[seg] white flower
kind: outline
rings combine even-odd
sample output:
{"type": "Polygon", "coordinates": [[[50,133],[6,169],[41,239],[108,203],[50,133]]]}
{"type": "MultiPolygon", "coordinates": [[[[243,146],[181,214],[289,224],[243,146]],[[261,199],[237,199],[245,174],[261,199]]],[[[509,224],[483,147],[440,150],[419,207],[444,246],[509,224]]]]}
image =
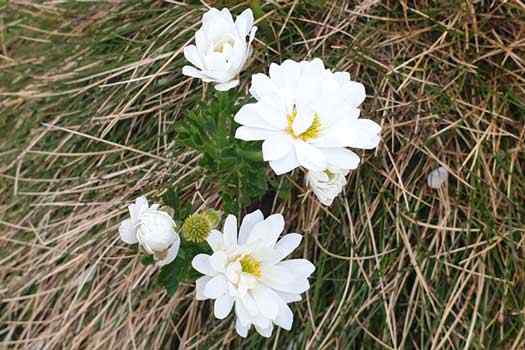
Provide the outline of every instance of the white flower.
{"type": "Polygon", "coordinates": [[[342,191],[347,182],[346,177],[349,171],[345,169],[330,168],[323,171],[315,171],[311,170],[306,173],[306,181],[322,204],[328,206],[332,204],[334,200],[342,191]]]}
{"type": "Polygon", "coordinates": [[[166,213],[159,210],[159,205],[155,204],[150,207],[145,197],[142,196],[136,199],[135,203],[128,206],[130,214],[130,218],[124,220],[119,227],[119,233],[122,240],[129,244],[139,243],[147,253],[153,255],[159,266],[167,265],[176,258],[180,244],[180,239],[178,234],[175,230],[175,223],[171,217],[166,213]]]}
{"type": "Polygon", "coordinates": [[[234,306],[236,317],[236,330],[240,336],[245,337],[253,324],[258,332],[267,338],[271,335],[274,324],[287,330],[291,330],[293,315],[287,304],[301,299],[300,294],[309,289],[308,278],[316,268],[307,260],[303,259],[282,260],[300,244],[302,236],[296,233],[286,234],[279,241],[278,238],[284,228],[284,220],[281,214],[272,215],[265,219],[259,210],[245,216],[237,235],[237,219],[230,214],[226,219],[222,233],[216,230],[212,230],[207,240],[213,251],[213,255],[199,254],[192,260],[192,267],[205,275],[196,281],[196,296],[198,300],[214,299],[214,315],[220,319],[224,319],[234,306]]]}
{"type": "Polygon", "coordinates": [[[427,177],[427,184],[432,188],[437,189],[439,188],[447,181],[448,177],[448,172],[446,168],[442,166],[438,168],[429,173],[427,177]]]}
{"type": "Polygon", "coordinates": [[[254,18],[251,10],[247,9],[238,16],[234,22],[230,11],[226,8],[219,10],[212,8],[202,17],[202,27],[196,32],[195,39],[196,45],[190,45],[184,48],[184,57],[196,67],[184,66],[182,71],[184,75],[198,78],[206,82],[216,82],[215,89],[221,91],[227,91],[239,84],[238,76],[251,54],[251,43],[254,38],[257,27],[253,26],[254,18]]]}
{"type": "Polygon", "coordinates": [[[359,156],[344,147],[371,149],[376,147],[379,141],[380,126],[374,122],[366,119],[358,119],[360,112],[359,106],[365,98],[364,85],[350,80],[349,74],[345,72],[332,72],[324,67],[323,63],[319,58],[314,60],[298,62],[287,60],[280,65],[272,63],[269,70],[269,77],[263,74],[253,74],[250,93],[258,102],[242,106],[234,120],[243,125],[236,130],[236,137],[245,141],[264,140],[262,147],[263,157],[277,174],[283,174],[301,166],[310,170],[321,171],[329,167],[345,169],[355,169],[360,161],[359,156]]]}

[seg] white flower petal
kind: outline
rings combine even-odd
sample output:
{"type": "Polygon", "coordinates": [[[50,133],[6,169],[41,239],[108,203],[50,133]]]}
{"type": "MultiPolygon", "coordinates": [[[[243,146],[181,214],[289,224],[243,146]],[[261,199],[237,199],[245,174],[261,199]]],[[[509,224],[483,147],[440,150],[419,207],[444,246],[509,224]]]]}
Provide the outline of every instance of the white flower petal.
{"type": "Polygon", "coordinates": [[[280,297],[274,292],[270,289],[262,285],[260,285],[252,291],[252,295],[262,316],[270,319],[274,319],[277,317],[279,310],[279,301],[280,297]]]}
{"type": "Polygon", "coordinates": [[[319,171],[324,170],[327,166],[327,160],[322,151],[315,147],[307,143],[300,140],[297,140],[294,144],[297,157],[299,164],[306,168],[306,169],[319,171]]]}
{"type": "Polygon", "coordinates": [[[313,122],[315,117],[315,112],[308,106],[304,104],[299,104],[297,107],[297,114],[292,124],[292,128],[295,135],[299,135],[309,129],[313,122]]]}
{"type": "Polygon", "coordinates": [[[280,94],[277,88],[270,78],[263,74],[258,73],[252,76],[252,84],[249,90],[251,95],[261,102],[265,102],[271,106],[278,106],[282,103],[282,99],[280,94]]]}
{"type": "Polygon", "coordinates": [[[235,25],[240,36],[244,38],[244,37],[248,36],[253,25],[254,19],[251,9],[246,9],[236,18],[235,25]]]}
{"type": "Polygon", "coordinates": [[[262,328],[256,325],[255,326],[256,331],[262,336],[266,338],[272,337],[271,336],[273,329],[273,324],[270,324],[270,326],[266,328],[262,328]]]}
{"type": "Polygon", "coordinates": [[[277,252],[276,257],[276,261],[280,261],[293,252],[300,244],[302,240],[302,236],[296,233],[291,233],[286,235],[285,235],[276,243],[275,248],[277,252]]]}
{"type": "Polygon", "coordinates": [[[300,294],[296,294],[288,293],[280,291],[276,291],[276,292],[286,304],[294,302],[297,302],[302,300],[300,294]]]}
{"type": "Polygon", "coordinates": [[[242,245],[246,243],[252,230],[254,225],[264,220],[263,213],[259,210],[257,210],[248,214],[244,217],[239,230],[238,244],[242,245]]]}
{"type": "Polygon", "coordinates": [[[293,314],[290,308],[285,304],[283,304],[279,310],[279,312],[274,322],[278,326],[286,330],[291,330],[293,322],[293,314]]]}
{"type": "Polygon", "coordinates": [[[205,285],[204,292],[204,296],[211,299],[215,299],[221,296],[226,293],[228,286],[227,287],[227,282],[224,276],[222,275],[218,275],[214,277],[205,285]]]}
{"type": "Polygon", "coordinates": [[[207,72],[210,77],[214,77],[218,81],[222,81],[226,80],[226,78],[232,76],[228,71],[228,63],[223,55],[218,53],[212,52],[203,57],[204,63],[207,69],[207,72]]]}
{"type": "Polygon", "coordinates": [[[157,265],[159,266],[163,266],[168,264],[172,262],[176,257],[178,253],[180,246],[180,239],[178,236],[177,239],[166,252],[166,257],[163,259],[157,261],[157,265]]]}
{"type": "Polygon", "coordinates": [[[245,126],[255,128],[260,128],[270,130],[274,130],[279,129],[273,126],[264,119],[259,112],[261,108],[260,104],[250,103],[252,104],[247,104],[241,107],[234,117],[234,121],[245,126]]]}
{"type": "MultiPolygon", "coordinates": [[[[200,60],[201,58],[201,63],[203,62],[201,57],[202,57],[203,53],[204,55],[206,50],[204,49],[208,47],[208,39],[205,31],[201,29],[200,29],[196,31],[195,36],[195,42],[199,55],[200,60]]],[[[200,67],[198,68],[202,68],[204,67],[200,67]]]]}
{"type": "Polygon", "coordinates": [[[262,147],[263,157],[265,161],[273,160],[277,160],[282,158],[286,156],[292,149],[293,145],[291,138],[283,133],[284,134],[276,134],[276,135],[266,139],[263,143],[262,147]]]}
{"type": "Polygon", "coordinates": [[[215,89],[218,91],[227,91],[239,85],[239,81],[237,78],[236,80],[232,80],[228,82],[214,85],[215,89]]]}
{"type": "Polygon", "coordinates": [[[205,275],[208,275],[212,276],[216,275],[216,272],[213,268],[210,262],[210,256],[205,254],[198,254],[193,258],[192,263],[192,267],[199,272],[205,275]]]}
{"type": "Polygon", "coordinates": [[[256,328],[258,327],[260,329],[268,329],[269,327],[273,327],[273,324],[271,320],[259,314],[259,315],[253,318],[253,323],[256,328]]]}
{"type": "Polygon", "coordinates": [[[221,232],[217,230],[212,230],[209,234],[207,238],[207,241],[210,246],[214,252],[221,250],[224,248],[223,238],[221,232]]]}
{"type": "Polygon", "coordinates": [[[249,330],[250,326],[244,326],[239,319],[238,317],[235,323],[235,328],[238,335],[244,338],[246,337],[249,330]]]}
{"type": "Polygon", "coordinates": [[[219,319],[223,319],[228,316],[232,308],[234,303],[234,299],[229,295],[228,294],[224,294],[216,299],[214,303],[214,313],[215,317],[219,319]]]}
{"type": "Polygon", "coordinates": [[[376,148],[380,140],[380,126],[372,120],[364,119],[347,120],[346,127],[339,129],[342,138],[344,134],[346,141],[345,146],[364,149],[371,149],[376,148]]]}
{"type": "Polygon", "coordinates": [[[356,169],[360,162],[360,158],[355,153],[350,150],[343,148],[323,148],[321,150],[325,156],[327,160],[328,166],[343,169],[356,169]]]}
{"type": "Polygon", "coordinates": [[[291,171],[300,166],[296,153],[295,149],[288,153],[285,157],[276,160],[270,161],[270,166],[274,171],[277,175],[281,175],[291,171]]]}
{"type": "Polygon", "coordinates": [[[217,272],[223,273],[226,270],[227,258],[226,254],[222,251],[218,251],[213,254],[213,255],[209,257],[209,263],[213,269],[217,272]]]}
{"type": "Polygon", "coordinates": [[[139,196],[135,201],[135,203],[133,203],[128,206],[128,211],[129,209],[131,219],[134,224],[136,224],[138,219],[144,211],[148,209],[149,207],[146,197],[142,196],[139,196]]]}
{"type": "Polygon", "coordinates": [[[196,290],[195,288],[196,294],[196,299],[199,300],[204,300],[208,299],[204,294],[204,290],[205,286],[211,279],[212,278],[208,276],[204,276],[199,278],[196,280],[196,290]]]}
{"type": "Polygon", "coordinates": [[[427,177],[427,182],[428,186],[434,189],[438,189],[439,188],[445,184],[448,178],[448,172],[446,168],[442,166],[441,166],[429,173],[427,177]]]}
{"type": "Polygon", "coordinates": [[[239,139],[246,141],[253,141],[264,140],[277,134],[279,132],[265,129],[255,128],[242,126],[237,128],[235,136],[238,140],[239,139]]]}
{"type": "Polygon", "coordinates": [[[291,259],[282,261],[276,266],[284,267],[288,269],[289,271],[293,271],[294,275],[295,275],[301,278],[306,278],[310,276],[315,270],[315,266],[309,261],[305,259],[291,259]]]}
{"type": "Polygon", "coordinates": [[[259,240],[261,244],[265,246],[273,246],[284,229],[284,225],[285,225],[283,216],[280,214],[273,214],[265,219],[265,220],[254,225],[249,237],[247,243],[253,243],[259,240]]]}
{"type": "Polygon", "coordinates": [[[228,8],[224,7],[220,12],[220,14],[224,20],[228,22],[229,23],[233,23],[233,18],[228,8]]]}
{"type": "Polygon", "coordinates": [[[204,64],[199,52],[196,46],[194,45],[189,45],[184,48],[184,55],[187,60],[195,66],[200,69],[204,69],[204,64]]]}
{"type": "Polygon", "coordinates": [[[299,83],[301,70],[300,66],[297,62],[290,60],[286,60],[280,65],[273,63],[270,66],[269,70],[269,74],[272,80],[276,85],[280,87],[285,98],[286,103],[290,104],[294,103],[295,93],[297,89],[299,83]]]}
{"type": "Polygon", "coordinates": [[[202,80],[205,82],[209,82],[213,81],[202,72],[191,66],[184,66],[182,70],[182,74],[186,76],[197,78],[202,80]]]}
{"type": "Polygon", "coordinates": [[[236,217],[232,215],[228,215],[225,221],[223,229],[223,233],[224,245],[226,249],[234,249],[237,245],[237,221],[236,217]]]}
{"type": "Polygon", "coordinates": [[[366,96],[365,88],[363,84],[357,82],[349,81],[341,85],[342,90],[343,88],[343,93],[348,102],[353,106],[357,107],[365,100],[366,96]]]}
{"type": "Polygon", "coordinates": [[[241,302],[243,307],[246,311],[249,316],[251,317],[255,317],[259,312],[257,305],[255,301],[252,296],[248,293],[244,295],[240,301],[241,302]]]}
{"type": "Polygon", "coordinates": [[[235,300],[235,313],[237,317],[237,321],[244,327],[250,328],[249,327],[251,326],[252,322],[251,323],[252,317],[244,305],[243,299],[240,299],[240,298],[235,300]]]}
{"type": "Polygon", "coordinates": [[[123,221],[119,226],[119,233],[121,240],[128,244],[134,244],[138,242],[136,231],[137,231],[131,220],[131,219],[128,218],[123,221]]]}

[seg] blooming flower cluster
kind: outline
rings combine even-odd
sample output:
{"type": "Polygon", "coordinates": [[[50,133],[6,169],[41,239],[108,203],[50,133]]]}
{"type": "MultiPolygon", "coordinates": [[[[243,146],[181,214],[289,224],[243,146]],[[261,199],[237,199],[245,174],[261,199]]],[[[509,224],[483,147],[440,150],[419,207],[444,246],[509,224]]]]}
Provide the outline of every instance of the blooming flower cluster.
{"type": "MultiPolygon", "coordinates": [[[[221,231],[215,229],[221,220],[221,211],[207,210],[174,219],[157,204],[149,205],[145,197],[140,197],[128,207],[130,216],[121,223],[119,230],[121,239],[128,244],[138,244],[164,270],[174,264],[185,272],[190,265],[204,276],[196,280],[196,300],[213,300],[215,317],[224,320],[233,310],[236,318],[235,329],[244,338],[252,326],[264,337],[271,336],[274,325],[290,331],[294,317],[289,304],[302,300],[300,296],[310,288],[309,278],[316,268],[307,259],[285,259],[301,244],[302,236],[296,233],[283,234],[285,224],[282,214],[275,214],[265,218],[259,209],[245,216],[239,229],[236,216],[228,215],[221,231]],[[181,258],[176,258],[181,246],[181,258]]],[[[278,176],[300,168],[306,172],[305,181],[322,204],[330,206],[346,185],[348,172],[359,165],[360,157],[350,149],[374,149],[380,141],[380,126],[372,120],[360,118],[360,106],[366,97],[364,85],[352,80],[347,72],[334,72],[324,66],[319,58],[308,61],[285,60],[282,64],[271,63],[268,74],[253,74],[249,91],[255,102],[243,105],[233,118],[240,125],[234,134],[237,139],[245,141],[262,141],[262,156],[278,176]]],[[[257,28],[251,10],[245,10],[234,20],[228,9],[219,10],[212,8],[202,17],[202,27],[195,33],[195,45],[185,46],[184,55],[193,66],[184,66],[182,71],[184,75],[214,83],[217,91],[225,91],[235,87],[241,82],[239,76],[250,57],[257,28]]],[[[436,188],[444,176],[442,172],[429,178],[429,185],[436,188]]]]}
{"type": "Polygon", "coordinates": [[[250,92],[257,102],[243,106],[235,116],[235,121],[242,125],[237,129],[236,137],[245,141],[263,140],[262,149],[264,160],[268,161],[275,173],[281,175],[301,166],[308,170],[307,181],[323,204],[330,205],[335,197],[342,189],[346,181],[341,175],[358,166],[361,158],[346,147],[372,149],[378,146],[380,126],[371,120],[359,118],[360,111],[359,107],[365,97],[365,90],[362,84],[352,81],[348,73],[342,72],[330,72],[319,58],[311,61],[296,62],[289,59],[280,65],[271,63],[269,76],[258,74],[253,76],[250,92]]]}
{"type": "MultiPolygon", "coordinates": [[[[237,129],[236,138],[247,141],[263,141],[262,148],[263,157],[278,176],[300,167],[307,170],[307,183],[323,204],[330,205],[343,188],[346,181],[341,175],[357,167],[360,161],[359,156],[347,148],[372,149],[378,145],[380,138],[380,126],[372,120],[359,118],[361,104],[365,98],[365,89],[362,84],[351,80],[347,72],[333,72],[325,67],[320,59],[297,62],[289,59],[280,64],[271,63],[268,74],[253,74],[250,92],[257,102],[244,105],[235,116],[235,121],[242,125],[237,129]],[[334,177],[328,174],[339,175],[334,177]]],[[[201,79],[205,82],[215,82],[218,90],[227,90],[239,84],[238,76],[251,53],[250,45],[254,38],[255,32],[251,10],[246,10],[234,21],[228,9],[211,9],[203,16],[202,26],[195,35],[196,44],[185,48],[185,57],[201,71],[189,66],[183,67],[183,74],[201,79]]]]}
{"type": "Polygon", "coordinates": [[[231,215],[227,217],[222,232],[215,230],[210,233],[207,240],[213,251],[213,255],[201,254],[194,258],[192,264],[195,269],[205,275],[197,280],[196,289],[197,300],[214,299],[214,315],[220,319],[225,318],[234,307],[236,318],[236,329],[238,334],[245,337],[252,324],[260,335],[270,337],[274,324],[290,331],[294,317],[287,304],[301,300],[300,294],[309,289],[308,277],[312,274],[315,268],[310,262],[304,259],[283,260],[300,244],[302,238],[299,234],[293,233],[287,234],[278,240],[284,228],[284,217],[280,214],[274,214],[265,219],[259,210],[245,216],[237,233],[237,219],[231,215]]]}

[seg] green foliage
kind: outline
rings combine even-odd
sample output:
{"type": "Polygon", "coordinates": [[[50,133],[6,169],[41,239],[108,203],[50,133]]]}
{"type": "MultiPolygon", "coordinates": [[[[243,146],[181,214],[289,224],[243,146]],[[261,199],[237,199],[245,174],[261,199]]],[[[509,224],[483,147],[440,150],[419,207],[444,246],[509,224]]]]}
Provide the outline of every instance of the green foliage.
{"type": "Polygon", "coordinates": [[[162,201],[165,205],[174,209],[173,217],[176,223],[179,224],[183,222],[185,218],[189,216],[192,212],[192,208],[190,203],[181,201],[179,192],[176,187],[169,187],[162,195],[162,201]]]}
{"type": "Polygon", "coordinates": [[[198,151],[202,154],[199,165],[204,169],[210,183],[216,183],[223,202],[225,212],[237,212],[252,201],[261,197],[267,190],[268,186],[265,173],[265,169],[260,148],[260,144],[238,140],[234,136],[237,125],[232,118],[239,107],[237,93],[218,93],[208,98],[208,102],[199,104],[181,120],[176,128],[177,134],[177,140],[186,146],[198,151]]]}
{"type": "Polygon", "coordinates": [[[158,282],[165,288],[168,295],[173,296],[180,282],[186,281],[190,282],[195,280],[201,275],[192,268],[191,262],[195,256],[202,253],[207,254],[211,252],[206,242],[200,243],[199,244],[182,240],[179,252],[175,260],[169,264],[162,267],[158,276],[158,282]]]}
{"type": "Polygon", "coordinates": [[[143,265],[146,266],[151,265],[155,262],[153,256],[154,255],[143,255],[140,260],[143,265]]]}

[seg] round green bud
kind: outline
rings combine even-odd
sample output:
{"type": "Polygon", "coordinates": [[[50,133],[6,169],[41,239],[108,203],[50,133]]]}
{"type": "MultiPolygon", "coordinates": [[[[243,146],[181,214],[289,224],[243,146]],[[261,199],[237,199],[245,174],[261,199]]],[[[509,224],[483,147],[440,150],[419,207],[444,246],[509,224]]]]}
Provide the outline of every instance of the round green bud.
{"type": "Polygon", "coordinates": [[[182,234],[183,238],[189,241],[197,243],[203,242],[207,239],[208,235],[212,228],[208,219],[205,214],[198,213],[191,215],[185,219],[181,229],[182,234]]]}

